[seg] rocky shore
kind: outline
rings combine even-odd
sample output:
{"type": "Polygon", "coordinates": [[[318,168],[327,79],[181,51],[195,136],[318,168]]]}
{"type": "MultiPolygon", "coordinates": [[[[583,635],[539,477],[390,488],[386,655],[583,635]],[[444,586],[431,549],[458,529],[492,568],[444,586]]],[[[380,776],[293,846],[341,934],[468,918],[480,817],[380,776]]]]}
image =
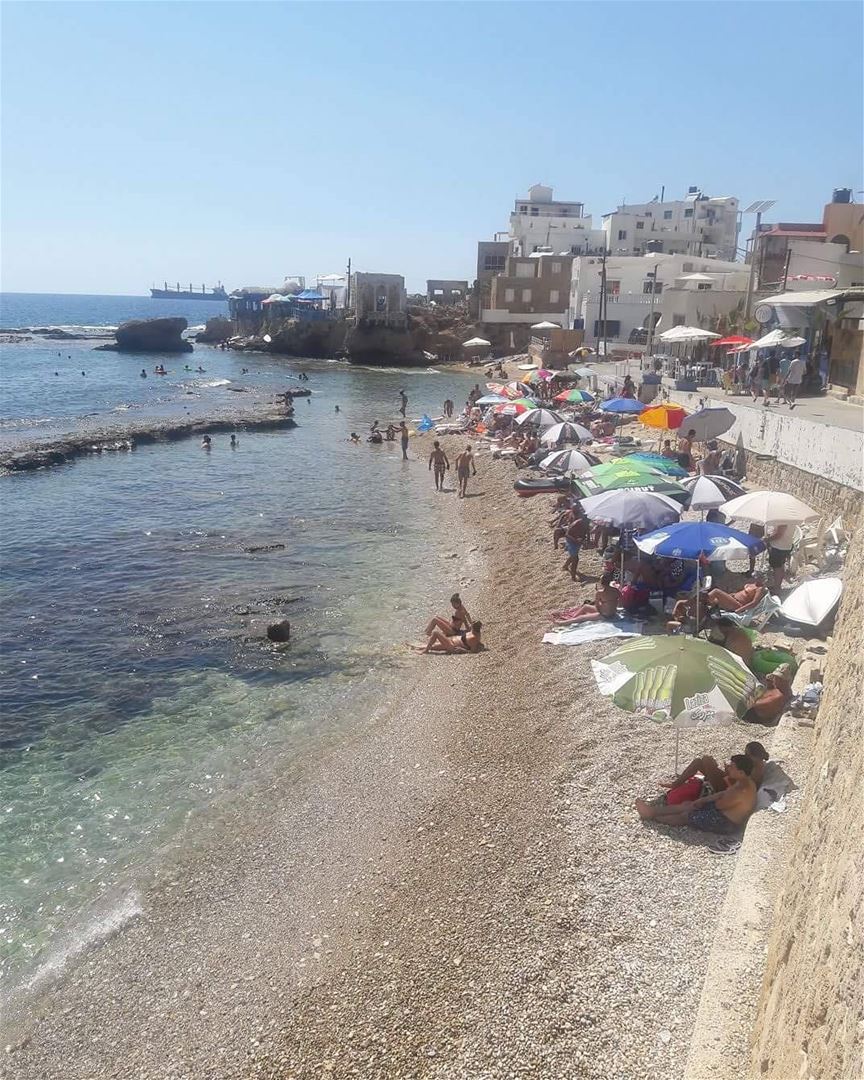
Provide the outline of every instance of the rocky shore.
{"type": "Polygon", "coordinates": [[[71,434],[49,441],[35,441],[21,448],[0,451],[0,472],[22,472],[69,463],[80,457],[111,452],[131,451],[137,446],[174,441],[189,437],[246,430],[268,431],[297,426],[295,420],[282,407],[272,407],[240,412],[233,416],[203,417],[166,420],[153,420],[140,424],[129,424],[76,434],[71,434]]]}
{"type": "MultiPolygon", "coordinates": [[[[393,643],[402,676],[361,735],[225,806],[193,828],[195,844],[140,890],[141,916],[101,948],[70,963],[63,980],[30,1005],[6,1034],[6,1071],[13,1080],[236,1078],[506,1078],[666,1080],[682,1071],[716,919],[735,860],[714,855],[689,834],[641,825],[632,807],[635,796],[653,793],[672,765],[672,730],[619,711],[596,692],[589,661],[610,651],[608,641],[569,650],[540,644],[546,613],[582,595],[561,572],[562,553],[553,553],[545,523],[549,501],[514,499],[512,465],[481,456],[469,500],[444,495],[430,531],[430,557],[453,558],[453,578],[473,615],[484,620],[487,651],[475,657],[417,657],[393,643]]],[[[682,735],[682,755],[709,749],[719,756],[741,745],[740,728],[682,735]]],[[[596,572],[596,557],[586,552],[584,572],[596,572]]],[[[770,735],[757,727],[747,735],[770,743],[770,735]]],[[[431,482],[419,460],[417,483],[431,482]]]]}

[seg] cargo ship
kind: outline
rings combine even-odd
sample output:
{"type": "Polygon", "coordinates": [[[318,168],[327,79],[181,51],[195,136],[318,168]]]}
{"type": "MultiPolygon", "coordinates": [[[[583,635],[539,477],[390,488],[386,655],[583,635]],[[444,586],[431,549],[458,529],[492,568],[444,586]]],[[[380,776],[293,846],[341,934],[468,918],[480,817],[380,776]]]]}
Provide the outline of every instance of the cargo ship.
{"type": "Polygon", "coordinates": [[[199,291],[190,283],[188,289],[182,288],[178,281],[175,288],[169,288],[166,280],[163,288],[151,287],[151,298],[158,299],[198,300],[213,301],[228,301],[228,295],[224,287],[220,282],[209,291],[203,283],[199,291]]]}

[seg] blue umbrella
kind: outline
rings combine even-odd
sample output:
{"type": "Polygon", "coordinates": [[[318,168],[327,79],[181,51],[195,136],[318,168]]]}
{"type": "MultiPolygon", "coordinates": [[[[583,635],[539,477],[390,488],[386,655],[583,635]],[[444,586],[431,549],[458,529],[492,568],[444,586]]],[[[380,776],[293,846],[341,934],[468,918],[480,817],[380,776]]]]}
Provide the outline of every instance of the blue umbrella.
{"type": "Polygon", "coordinates": [[[747,558],[764,550],[766,545],[763,540],[722,524],[702,521],[698,522],[682,522],[659,528],[635,539],[636,546],[643,552],[664,557],[697,560],[696,583],[696,633],[699,629],[700,559],[704,555],[713,560],[724,561],[747,558]]]}
{"type": "Polygon", "coordinates": [[[634,399],[619,397],[606,400],[601,403],[599,407],[602,411],[610,412],[620,414],[638,414],[645,410],[646,405],[634,399]]]}
{"type": "Polygon", "coordinates": [[[764,540],[722,524],[702,521],[698,522],[682,522],[657,529],[638,538],[635,543],[643,552],[666,557],[696,560],[703,556],[720,561],[748,558],[765,550],[764,540]]]}
{"type": "Polygon", "coordinates": [[[688,471],[676,463],[676,461],[651,452],[636,452],[625,456],[627,461],[640,461],[670,476],[681,478],[689,476],[688,471]]]}

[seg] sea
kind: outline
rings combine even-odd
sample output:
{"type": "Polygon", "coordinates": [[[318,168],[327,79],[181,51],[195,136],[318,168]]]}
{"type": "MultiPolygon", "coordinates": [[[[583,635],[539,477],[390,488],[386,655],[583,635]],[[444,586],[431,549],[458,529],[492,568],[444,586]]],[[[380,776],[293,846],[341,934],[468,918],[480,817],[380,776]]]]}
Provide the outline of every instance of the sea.
{"type": "MultiPolygon", "coordinates": [[[[0,443],[5,449],[84,430],[99,431],[181,415],[228,415],[249,397],[268,397],[307,376],[311,397],[296,401],[296,428],[264,433],[238,430],[237,448],[217,434],[208,453],[197,437],[79,459],[72,464],[2,477],[0,670],[0,985],[7,994],[54,979],[69,959],[139,912],[141,892],[168,853],[194,841],[196,828],[224,798],[243,798],[264,776],[298,770],[342,740],[360,737],[405,679],[406,649],[430,614],[447,610],[447,597],[461,583],[434,515],[441,501],[426,466],[430,439],[413,436],[406,463],[397,443],[366,444],[370,424],[398,420],[399,389],[407,392],[409,421],[441,414],[444,397],[463,400],[474,381],[465,374],[294,359],[196,346],[193,354],[131,356],[93,349],[97,341],[31,337],[0,345],[0,443]],[[267,622],[288,618],[291,644],[275,647],[262,635],[267,622]]],[[[128,318],[183,315],[192,327],[225,310],[223,304],[152,300],[145,297],[4,294],[0,303],[2,328],[112,327],[128,318]]]]}

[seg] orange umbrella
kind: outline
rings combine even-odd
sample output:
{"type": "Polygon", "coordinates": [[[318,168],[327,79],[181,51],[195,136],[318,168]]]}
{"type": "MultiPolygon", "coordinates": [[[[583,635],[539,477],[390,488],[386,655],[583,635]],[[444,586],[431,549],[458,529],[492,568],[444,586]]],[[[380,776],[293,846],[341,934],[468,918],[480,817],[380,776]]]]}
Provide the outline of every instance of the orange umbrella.
{"type": "Polygon", "coordinates": [[[688,414],[681,406],[673,404],[662,404],[648,408],[639,415],[638,420],[645,425],[666,430],[680,428],[688,414]]]}

